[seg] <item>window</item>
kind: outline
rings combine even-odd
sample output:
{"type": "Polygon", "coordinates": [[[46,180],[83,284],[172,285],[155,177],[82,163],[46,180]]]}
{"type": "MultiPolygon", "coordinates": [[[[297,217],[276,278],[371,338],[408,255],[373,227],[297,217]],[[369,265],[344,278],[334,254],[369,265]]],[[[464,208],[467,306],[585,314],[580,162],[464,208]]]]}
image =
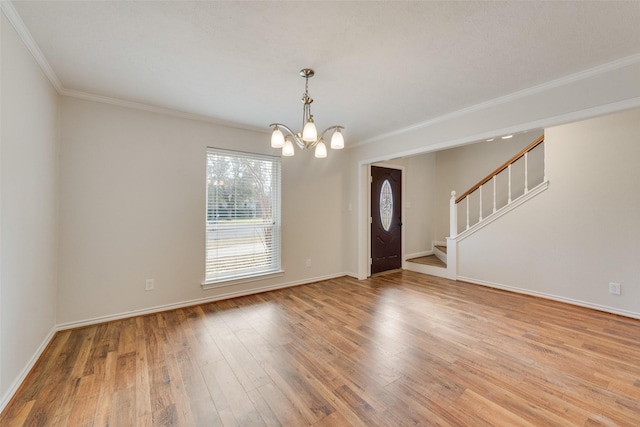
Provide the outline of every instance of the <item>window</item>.
{"type": "Polygon", "coordinates": [[[281,268],[280,255],[280,158],[254,154],[208,148],[207,153],[206,270],[205,284],[210,284],[280,272],[281,268]]]}

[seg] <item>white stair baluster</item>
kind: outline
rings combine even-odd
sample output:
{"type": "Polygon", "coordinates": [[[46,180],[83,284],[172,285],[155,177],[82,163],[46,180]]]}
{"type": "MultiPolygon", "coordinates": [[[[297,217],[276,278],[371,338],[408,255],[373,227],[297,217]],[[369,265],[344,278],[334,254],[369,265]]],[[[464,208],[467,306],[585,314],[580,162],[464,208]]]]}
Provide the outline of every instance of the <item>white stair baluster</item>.
{"type": "Polygon", "coordinates": [[[528,152],[526,152],[524,156],[525,168],[525,173],[524,180],[525,178],[524,187],[524,194],[528,193],[528,152]]]}
{"type": "Polygon", "coordinates": [[[496,211],[496,183],[497,175],[494,175],[492,181],[493,179],[493,213],[497,212],[496,211]]]}
{"type": "Polygon", "coordinates": [[[545,182],[547,181],[546,168],[546,163],[547,165],[546,158],[546,147],[544,141],[541,145],[543,150],[543,182],[545,182]]]}
{"type": "Polygon", "coordinates": [[[510,203],[512,202],[511,191],[511,164],[509,164],[508,169],[508,203],[510,203]]]}
{"type": "Polygon", "coordinates": [[[450,237],[452,238],[457,236],[457,213],[456,196],[456,192],[452,190],[450,201],[450,237]]]}
{"type": "Polygon", "coordinates": [[[470,228],[469,221],[469,195],[467,195],[466,198],[466,229],[468,229],[470,228]]]}
{"type": "Polygon", "coordinates": [[[480,184],[479,191],[479,220],[478,222],[482,221],[483,218],[482,213],[483,202],[482,197],[482,190],[483,186],[481,185],[480,184]]]}

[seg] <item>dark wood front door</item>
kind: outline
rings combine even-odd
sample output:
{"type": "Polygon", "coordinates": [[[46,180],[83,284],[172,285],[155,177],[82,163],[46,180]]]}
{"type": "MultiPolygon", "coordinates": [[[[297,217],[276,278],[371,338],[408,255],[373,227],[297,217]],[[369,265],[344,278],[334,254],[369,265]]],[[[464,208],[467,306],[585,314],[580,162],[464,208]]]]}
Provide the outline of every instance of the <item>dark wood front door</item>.
{"type": "Polygon", "coordinates": [[[402,262],[401,258],[402,244],[401,238],[402,232],[401,209],[401,170],[372,166],[371,173],[371,274],[401,268],[402,262]]]}

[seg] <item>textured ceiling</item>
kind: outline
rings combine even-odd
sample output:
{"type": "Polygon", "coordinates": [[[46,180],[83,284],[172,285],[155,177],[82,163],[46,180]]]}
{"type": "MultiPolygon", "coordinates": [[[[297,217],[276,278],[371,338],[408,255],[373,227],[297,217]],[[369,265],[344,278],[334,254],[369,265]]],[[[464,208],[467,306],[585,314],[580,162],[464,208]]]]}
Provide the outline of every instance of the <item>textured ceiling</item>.
{"type": "Polygon", "coordinates": [[[640,2],[419,2],[207,1],[201,2],[179,1],[13,1],[13,5],[66,92],[77,91],[201,115],[240,126],[266,129],[269,123],[277,121],[299,129],[304,81],[297,73],[303,67],[315,68],[316,76],[310,80],[310,94],[315,100],[312,109],[319,129],[334,124],[344,124],[347,145],[424,122],[429,119],[619,59],[640,53],[640,2]]]}

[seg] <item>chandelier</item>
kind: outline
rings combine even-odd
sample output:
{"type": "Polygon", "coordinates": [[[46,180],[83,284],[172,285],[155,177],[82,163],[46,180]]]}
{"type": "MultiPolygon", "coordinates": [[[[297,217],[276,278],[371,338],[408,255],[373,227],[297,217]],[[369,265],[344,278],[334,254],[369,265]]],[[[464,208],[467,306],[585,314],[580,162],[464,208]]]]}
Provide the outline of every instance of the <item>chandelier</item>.
{"type": "Polygon", "coordinates": [[[274,129],[271,138],[271,147],[276,148],[282,148],[282,156],[292,156],[295,154],[294,149],[294,142],[301,150],[315,148],[315,157],[324,159],[327,155],[327,149],[324,141],[324,137],[327,132],[334,130],[331,139],[330,147],[333,149],[340,149],[344,148],[344,140],[341,131],[345,127],[337,125],[334,125],[327,128],[318,135],[311,112],[311,104],[314,100],[309,96],[308,89],[308,79],[314,76],[314,70],[306,68],[300,71],[300,76],[305,78],[305,91],[302,98],[303,105],[302,128],[302,132],[296,133],[292,131],[289,127],[280,123],[273,123],[268,125],[274,129]],[[286,135],[282,132],[286,131],[286,135]]]}

